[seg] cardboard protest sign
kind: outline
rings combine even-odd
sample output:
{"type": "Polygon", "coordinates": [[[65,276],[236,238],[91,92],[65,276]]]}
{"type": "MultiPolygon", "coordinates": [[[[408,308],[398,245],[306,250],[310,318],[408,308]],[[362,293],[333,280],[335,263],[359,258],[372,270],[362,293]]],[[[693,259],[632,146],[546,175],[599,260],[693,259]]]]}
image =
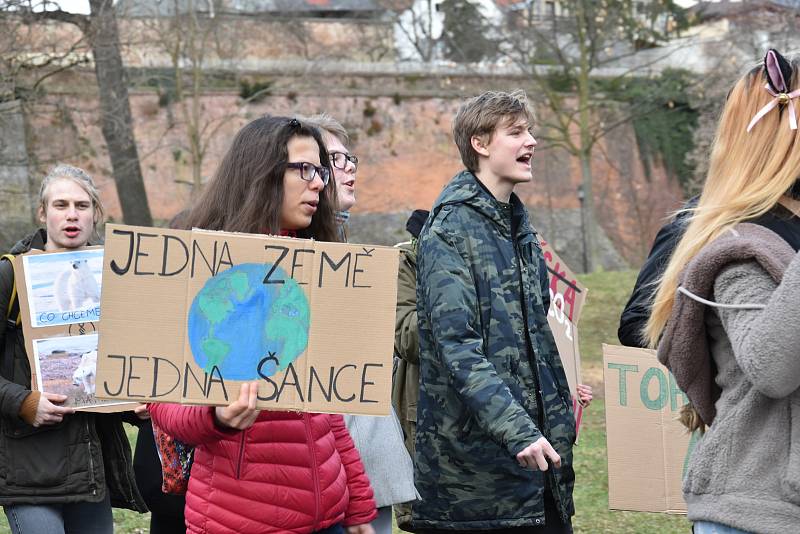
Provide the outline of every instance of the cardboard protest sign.
{"type": "Polygon", "coordinates": [[[98,355],[98,391],[104,398],[226,406],[237,397],[242,381],[259,381],[258,408],[267,409],[382,415],[389,414],[398,260],[398,250],[391,248],[198,230],[190,231],[107,225],[102,294],[103,328],[98,355]]]}
{"type": "Polygon", "coordinates": [[[96,360],[101,311],[100,305],[103,247],[89,247],[78,250],[48,252],[36,251],[15,258],[14,266],[24,337],[32,375],[32,389],[67,395],[64,405],[83,411],[111,412],[133,409],[133,404],[100,400],[96,396],[96,360]]]}
{"type": "Polygon", "coordinates": [[[579,283],[574,273],[555,252],[547,241],[541,239],[542,250],[550,277],[551,300],[554,304],[558,300],[558,305],[563,311],[567,320],[574,325],[578,325],[587,294],[587,289],[579,283]]]}
{"type": "Polygon", "coordinates": [[[577,278],[545,240],[541,240],[541,243],[550,281],[549,297],[551,302],[548,317],[548,323],[553,333],[574,401],[573,406],[578,430],[582,419],[583,407],[577,403],[577,384],[581,383],[580,362],[580,353],[578,339],[577,325],[587,293],[587,288],[578,282],[577,278]]]}
{"type": "Polygon", "coordinates": [[[688,400],[678,387],[672,374],[656,360],[655,351],[603,344],[608,460],[609,508],[613,509],[673,513],[686,513],[686,508],[682,495],[682,478],[696,436],[691,436],[676,418],[680,409],[688,400]]]}

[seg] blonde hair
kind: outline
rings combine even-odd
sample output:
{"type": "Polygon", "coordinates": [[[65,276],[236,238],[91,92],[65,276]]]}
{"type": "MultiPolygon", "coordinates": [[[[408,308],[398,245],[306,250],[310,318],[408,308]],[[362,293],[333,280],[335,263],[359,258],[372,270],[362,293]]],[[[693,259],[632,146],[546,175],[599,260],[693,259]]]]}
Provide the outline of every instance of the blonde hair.
{"type": "Polygon", "coordinates": [[[55,180],[65,179],[73,181],[83,189],[91,199],[94,212],[94,225],[103,220],[104,214],[104,209],[101,202],[99,192],[90,175],[80,168],[65,164],[60,164],[51,169],[42,181],[39,192],[39,208],[45,214],[48,200],[47,195],[49,187],[55,180]]]}
{"type": "MultiPolygon", "coordinates": [[[[800,130],[790,130],[788,105],[768,112],[750,132],[746,131],[749,122],[773,97],[764,87],[766,80],[763,68],[759,66],[746,74],[735,84],[724,107],[712,147],[709,169],[704,187],[696,208],[692,209],[688,226],[658,284],[652,307],[652,311],[644,331],[644,338],[653,349],[657,346],[673,307],[680,273],[684,267],[700,250],[737,223],[760,216],[773,208],[797,180],[800,167],[800,130]]],[[[792,62],[792,92],[800,85],[797,60],[792,62]]]]}
{"type": "Polygon", "coordinates": [[[534,123],[534,115],[528,103],[526,94],[523,90],[519,89],[510,93],[489,91],[468,100],[460,107],[453,122],[453,135],[463,163],[467,170],[477,174],[479,170],[479,158],[472,145],[472,137],[487,137],[487,142],[491,142],[492,137],[498,127],[506,126],[521,118],[526,119],[531,127],[534,123]]]}
{"type": "MultiPolygon", "coordinates": [[[[679,276],[683,269],[700,250],[736,224],[759,216],[772,209],[797,181],[800,162],[800,130],[790,130],[788,115],[791,111],[786,105],[767,113],[748,134],[747,127],[752,118],[774,97],[764,88],[766,76],[760,65],[746,74],[733,87],[724,106],[712,146],[709,168],[703,190],[696,208],[690,209],[689,223],[658,284],[650,316],[642,336],[651,348],[656,348],[673,309],[679,276]]],[[[706,425],[691,403],[681,408],[679,420],[689,431],[704,430],[706,425]]],[[[800,81],[797,61],[792,61],[792,92],[800,81]]]]}
{"type": "Polygon", "coordinates": [[[349,147],[350,143],[350,139],[347,131],[341,123],[325,112],[307,117],[297,116],[298,120],[316,128],[325,136],[332,136],[339,140],[345,147],[349,147]]]}

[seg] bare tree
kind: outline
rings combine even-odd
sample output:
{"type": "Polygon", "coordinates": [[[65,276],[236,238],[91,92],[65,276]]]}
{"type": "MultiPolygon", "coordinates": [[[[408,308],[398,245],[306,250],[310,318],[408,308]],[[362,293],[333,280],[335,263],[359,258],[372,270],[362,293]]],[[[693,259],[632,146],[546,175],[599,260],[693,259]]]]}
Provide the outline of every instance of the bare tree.
{"type": "Polygon", "coordinates": [[[26,100],[33,97],[48,78],[73,67],[89,63],[88,45],[83,35],[67,35],[32,27],[24,13],[14,9],[10,3],[0,4],[0,23],[2,27],[0,34],[0,89],[4,99],[21,98],[26,100]]]}
{"type": "Polygon", "coordinates": [[[599,90],[596,80],[601,75],[613,78],[623,78],[638,70],[640,76],[649,65],[638,65],[634,68],[619,67],[628,58],[632,58],[641,48],[656,46],[667,38],[665,31],[674,32],[680,27],[676,22],[682,19],[682,10],[670,0],[652,0],[647,3],[637,3],[630,0],[563,0],[557,4],[560,12],[536,13],[533,3],[528,3],[528,8],[508,13],[500,40],[500,49],[511,62],[528,74],[539,103],[548,110],[542,116],[543,130],[540,134],[550,145],[560,147],[579,160],[585,197],[583,215],[587,223],[587,251],[589,271],[597,267],[597,246],[595,204],[592,170],[592,157],[598,141],[610,131],[631,120],[631,113],[615,113],[612,120],[602,110],[609,106],[619,107],[606,92],[599,90]],[[639,4],[646,8],[637,12],[639,4]]]}
{"type": "MultiPolygon", "coordinates": [[[[268,94],[272,87],[270,83],[243,83],[247,88],[234,111],[209,113],[202,100],[209,89],[210,78],[215,72],[208,66],[223,57],[229,62],[237,57],[240,37],[235,21],[228,18],[222,10],[219,0],[166,0],[152,3],[152,13],[141,19],[145,39],[160,53],[165,55],[169,62],[169,74],[164,80],[167,109],[177,108],[178,121],[170,124],[169,128],[180,126],[185,134],[178,150],[185,149],[189,155],[190,179],[176,178],[176,182],[190,185],[192,197],[200,193],[204,184],[203,167],[208,151],[221,128],[231,121],[239,117],[247,104],[268,94]]],[[[238,71],[234,71],[234,75],[238,81],[238,71]]]]}
{"type": "Polygon", "coordinates": [[[694,107],[700,111],[698,127],[693,135],[694,147],[689,157],[694,166],[694,175],[686,193],[693,195],[700,192],[708,170],[709,153],[718,121],[727,93],[744,70],[761,62],[768,47],[776,48],[784,53],[796,54],[800,49],[796,28],[800,25],[800,3],[758,3],[726,6],[731,10],[726,16],[729,23],[729,30],[725,36],[703,46],[704,55],[718,59],[703,78],[700,90],[696,91],[694,107]]]}
{"type": "Polygon", "coordinates": [[[414,0],[410,1],[396,0],[383,0],[379,2],[387,11],[394,24],[396,32],[396,45],[399,54],[404,55],[404,49],[408,47],[413,50],[412,54],[405,53],[405,57],[400,57],[401,60],[419,60],[425,62],[430,62],[437,58],[437,50],[441,34],[441,23],[436,14],[436,0],[414,0]]]}
{"type": "Polygon", "coordinates": [[[46,0],[13,0],[0,3],[0,8],[5,14],[21,18],[29,28],[49,20],[68,23],[78,27],[88,42],[94,58],[95,72],[100,96],[102,133],[107,144],[124,221],[129,224],[152,226],[152,219],[146,194],[133,132],[133,125],[128,94],[128,78],[121,59],[117,24],[112,0],[90,0],[91,15],[70,13],[61,9],[57,2],[46,0]]]}

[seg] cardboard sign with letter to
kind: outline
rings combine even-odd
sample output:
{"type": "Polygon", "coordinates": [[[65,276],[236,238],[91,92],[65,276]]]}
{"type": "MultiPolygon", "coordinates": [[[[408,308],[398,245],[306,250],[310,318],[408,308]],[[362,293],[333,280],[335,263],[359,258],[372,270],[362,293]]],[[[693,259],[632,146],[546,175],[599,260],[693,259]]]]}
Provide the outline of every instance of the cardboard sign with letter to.
{"type": "Polygon", "coordinates": [[[687,513],[682,494],[682,477],[697,436],[690,436],[677,418],[680,409],[688,400],[684,393],[679,389],[672,374],[656,360],[655,351],[603,344],[608,461],[609,505],[610,509],[674,513],[687,513]]]}
{"type": "Polygon", "coordinates": [[[393,248],[232,233],[107,225],[102,296],[103,328],[98,355],[97,391],[103,398],[225,406],[237,398],[242,382],[259,381],[258,408],[265,409],[380,415],[389,414],[398,264],[398,250],[393,248]]]}
{"type": "Polygon", "coordinates": [[[100,400],[95,396],[98,335],[100,324],[101,277],[103,260],[103,247],[88,247],[83,249],[46,252],[35,250],[14,259],[15,282],[19,298],[20,314],[31,373],[31,390],[60,394],[67,396],[62,405],[81,411],[112,412],[134,409],[135,404],[100,400]]]}
{"type": "Polygon", "coordinates": [[[577,278],[546,241],[541,240],[542,249],[548,271],[550,286],[549,290],[550,306],[548,317],[548,323],[553,333],[573,398],[573,405],[578,430],[582,419],[583,407],[577,403],[576,385],[581,383],[580,360],[577,325],[587,294],[587,288],[578,282],[577,278]]]}

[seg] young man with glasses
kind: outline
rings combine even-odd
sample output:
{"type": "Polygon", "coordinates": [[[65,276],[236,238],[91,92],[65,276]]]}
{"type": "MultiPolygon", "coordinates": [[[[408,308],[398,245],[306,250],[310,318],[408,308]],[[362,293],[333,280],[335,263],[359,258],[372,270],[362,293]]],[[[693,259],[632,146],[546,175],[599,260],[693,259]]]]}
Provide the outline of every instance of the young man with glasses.
{"type": "MultiPolygon", "coordinates": [[[[417,495],[414,488],[412,460],[404,445],[402,430],[394,412],[388,417],[377,417],[344,415],[345,423],[361,456],[364,467],[372,487],[379,515],[371,523],[377,534],[392,534],[392,505],[414,500],[417,495]]],[[[320,130],[329,155],[337,190],[338,209],[337,216],[342,232],[342,239],[346,240],[343,226],[349,215],[349,210],[355,203],[355,184],[358,158],[348,152],[349,137],[341,124],[327,114],[301,119],[305,123],[314,126],[320,130]]]]}
{"type": "Polygon", "coordinates": [[[415,532],[474,531],[562,534],[571,533],[573,475],[572,458],[575,424],[570,391],[547,318],[549,299],[547,270],[536,233],[529,223],[526,208],[513,192],[515,185],[532,181],[532,162],[536,141],[532,135],[533,117],[522,91],[512,93],[488,92],[465,102],[454,119],[453,132],[465,169],[453,178],[437,199],[419,238],[417,292],[420,388],[417,412],[415,459],[415,482],[422,499],[413,504],[412,523],[415,532]]]}
{"type": "Polygon", "coordinates": [[[303,117],[303,121],[317,128],[322,133],[325,144],[329,154],[337,191],[337,199],[338,205],[336,215],[337,221],[341,229],[342,239],[346,240],[345,226],[349,218],[349,210],[356,204],[355,186],[357,169],[359,161],[357,157],[349,152],[347,146],[350,142],[347,132],[341,123],[325,113],[308,117],[303,117]]]}

